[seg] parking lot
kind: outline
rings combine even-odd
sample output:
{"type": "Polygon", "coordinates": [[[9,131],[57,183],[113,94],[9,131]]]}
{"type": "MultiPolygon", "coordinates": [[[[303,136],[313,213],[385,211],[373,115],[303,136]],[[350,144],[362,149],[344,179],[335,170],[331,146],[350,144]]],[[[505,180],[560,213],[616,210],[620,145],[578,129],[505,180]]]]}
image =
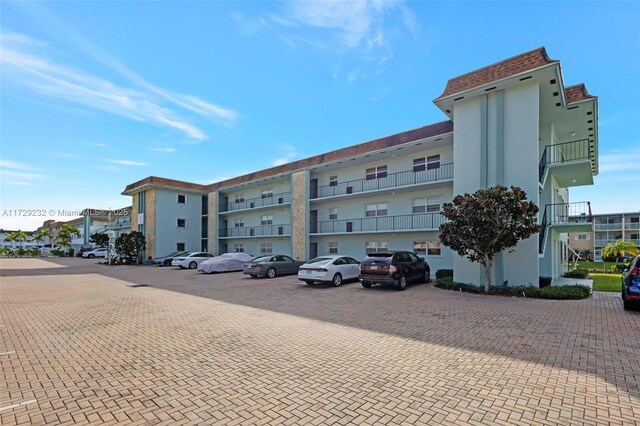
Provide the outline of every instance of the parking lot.
{"type": "Polygon", "coordinates": [[[554,301],[485,296],[441,290],[425,284],[413,284],[404,293],[381,287],[365,289],[358,283],[345,283],[342,287],[308,286],[293,276],[254,280],[239,273],[207,275],[190,270],[136,266],[107,267],[94,260],[74,258],[53,260],[1,259],[0,314],[1,424],[490,424],[640,424],[640,312],[625,312],[618,293],[598,293],[586,301],[554,301]]]}

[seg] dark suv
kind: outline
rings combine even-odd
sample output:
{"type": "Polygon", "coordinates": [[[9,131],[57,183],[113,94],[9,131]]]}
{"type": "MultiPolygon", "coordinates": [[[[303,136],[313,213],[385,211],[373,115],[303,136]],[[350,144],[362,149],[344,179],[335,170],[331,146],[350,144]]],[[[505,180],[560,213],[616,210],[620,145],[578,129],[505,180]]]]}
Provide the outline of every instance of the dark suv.
{"type": "Polygon", "coordinates": [[[387,251],[368,254],[362,261],[360,265],[359,280],[364,288],[370,288],[374,283],[395,285],[397,290],[405,290],[408,282],[419,281],[430,282],[430,268],[427,262],[411,252],[405,251],[387,251]]]}
{"type": "Polygon", "coordinates": [[[633,306],[640,307],[640,255],[636,255],[631,261],[627,269],[623,272],[622,281],[622,297],[625,310],[630,310],[633,306]]]}

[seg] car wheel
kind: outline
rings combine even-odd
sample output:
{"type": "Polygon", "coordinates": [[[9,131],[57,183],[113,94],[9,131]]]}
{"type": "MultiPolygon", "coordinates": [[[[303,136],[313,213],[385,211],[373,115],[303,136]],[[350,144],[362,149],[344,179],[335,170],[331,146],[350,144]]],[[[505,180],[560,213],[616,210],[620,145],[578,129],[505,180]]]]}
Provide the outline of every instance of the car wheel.
{"type": "Polygon", "coordinates": [[[95,255],[93,254],[89,254],[87,257],[91,259],[95,258],[95,255]]]}
{"type": "Polygon", "coordinates": [[[258,275],[256,274],[250,274],[250,277],[256,279],[254,278],[258,278],[258,275]]]}
{"type": "Polygon", "coordinates": [[[424,274],[423,278],[425,283],[427,283],[431,282],[430,274],[430,270],[428,269],[426,269],[424,273],[424,274]]]}
{"type": "Polygon", "coordinates": [[[266,274],[268,278],[272,278],[276,277],[276,270],[273,268],[269,268],[266,274]]]}
{"type": "Polygon", "coordinates": [[[625,310],[631,310],[632,308],[631,302],[628,300],[623,298],[623,306],[625,310]]]}
{"type": "Polygon", "coordinates": [[[338,287],[342,284],[342,277],[340,273],[336,273],[333,278],[332,281],[333,286],[338,287]]]}
{"type": "Polygon", "coordinates": [[[308,285],[313,285],[314,283],[314,281],[312,280],[305,280],[304,282],[308,285]]]}
{"type": "Polygon", "coordinates": [[[171,265],[171,261],[167,260],[164,262],[164,266],[169,266],[171,265]]]}
{"type": "Polygon", "coordinates": [[[197,267],[197,263],[194,261],[193,261],[189,263],[189,269],[196,269],[197,267]]]}
{"type": "Polygon", "coordinates": [[[362,287],[367,288],[371,288],[372,286],[372,284],[367,282],[361,282],[362,287]]]}
{"type": "Polygon", "coordinates": [[[405,290],[407,286],[407,282],[406,277],[405,275],[401,275],[399,276],[397,284],[396,289],[400,291],[404,291],[405,290]]]}
{"type": "Polygon", "coordinates": [[[179,266],[180,269],[185,269],[184,266],[180,265],[179,266]]]}

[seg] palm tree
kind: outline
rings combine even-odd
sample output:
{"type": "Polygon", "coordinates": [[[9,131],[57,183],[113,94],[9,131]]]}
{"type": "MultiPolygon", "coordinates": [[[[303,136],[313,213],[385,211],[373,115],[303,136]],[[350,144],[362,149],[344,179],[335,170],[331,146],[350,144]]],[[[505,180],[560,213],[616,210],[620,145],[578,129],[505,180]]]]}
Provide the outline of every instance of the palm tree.
{"type": "Polygon", "coordinates": [[[44,256],[44,252],[45,240],[46,238],[51,236],[51,232],[53,232],[49,229],[41,229],[34,232],[33,236],[33,240],[37,242],[41,242],[43,243],[41,249],[41,255],[44,256]]]}
{"type": "Polygon", "coordinates": [[[80,232],[78,228],[74,226],[66,224],[62,224],[62,229],[58,233],[57,240],[62,247],[65,248],[70,247],[72,238],[80,236],[80,232]]]}
{"type": "Polygon", "coordinates": [[[640,249],[634,242],[628,241],[618,240],[614,243],[609,243],[602,249],[602,253],[603,257],[616,256],[616,263],[619,262],[620,257],[626,252],[632,255],[640,254],[640,249]]]}

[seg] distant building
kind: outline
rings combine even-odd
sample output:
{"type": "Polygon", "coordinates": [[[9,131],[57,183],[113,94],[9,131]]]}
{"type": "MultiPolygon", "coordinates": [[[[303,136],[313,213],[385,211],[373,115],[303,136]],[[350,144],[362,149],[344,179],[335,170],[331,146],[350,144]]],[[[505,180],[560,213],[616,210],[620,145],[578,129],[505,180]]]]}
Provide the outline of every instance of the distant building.
{"type": "Polygon", "coordinates": [[[620,240],[633,242],[640,247],[640,212],[630,212],[628,213],[619,213],[601,214],[593,215],[593,231],[578,232],[569,234],[569,244],[571,248],[577,251],[582,250],[588,250],[592,252],[594,260],[598,261],[602,260],[602,251],[603,247],[610,243],[620,240]]]}

